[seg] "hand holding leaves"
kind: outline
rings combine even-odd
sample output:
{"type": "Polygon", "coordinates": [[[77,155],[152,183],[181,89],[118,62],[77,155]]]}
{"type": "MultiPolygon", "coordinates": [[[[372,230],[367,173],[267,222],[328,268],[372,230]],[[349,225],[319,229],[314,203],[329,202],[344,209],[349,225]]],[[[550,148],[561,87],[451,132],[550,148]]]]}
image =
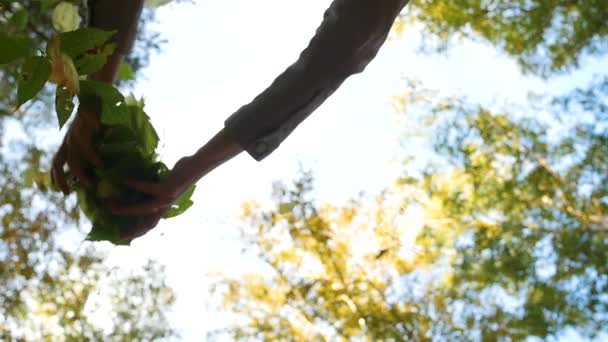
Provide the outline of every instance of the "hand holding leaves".
{"type": "Polygon", "coordinates": [[[142,236],[156,226],[161,218],[170,218],[179,215],[188,209],[193,203],[191,197],[195,189],[196,174],[190,157],[185,157],[178,161],[172,170],[162,177],[161,182],[150,182],[138,180],[127,180],[123,183],[134,190],[151,196],[149,200],[127,205],[115,204],[111,206],[111,210],[114,214],[132,216],[142,216],[143,218],[135,225],[124,229],[121,233],[121,239],[130,240],[142,236]]]}
{"type": "Polygon", "coordinates": [[[85,170],[87,162],[98,168],[104,165],[94,145],[95,136],[98,135],[101,127],[99,120],[99,114],[80,109],[77,115],[68,131],[60,148],[53,159],[51,174],[53,184],[65,194],[70,193],[70,188],[66,179],[66,173],[65,169],[66,163],[69,168],[69,172],[83,182],[86,186],[91,187],[95,185],[91,175],[85,170]]]}
{"type": "Polygon", "coordinates": [[[180,161],[172,172],[159,160],[156,151],[158,144],[158,136],[143,108],[143,101],[134,101],[125,97],[111,84],[117,74],[124,79],[133,79],[132,70],[126,65],[120,65],[121,57],[115,53],[116,44],[110,40],[114,33],[94,28],[75,29],[73,24],[67,31],[55,35],[48,41],[46,50],[34,50],[32,40],[26,36],[14,36],[0,32],[0,64],[19,63],[17,98],[15,111],[22,105],[36,96],[50,81],[56,85],[55,105],[60,129],[69,119],[74,111],[74,99],[78,98],[79,106],[77,114],[67,132],[63,142],[53,160],[51,174],[52,184],[66,194],[72,191],[78,192],[78,205],[94,226],[86,239],[97,241],[109,241],[116,244],[129,244],[132,239],[142,235],[155,226],[162,217],[178,216],[193,204],[190,198],[194,190],[194,178],[185,176],[187,160],[180,161]],[[117,215],[108,207],[109,202],[126,209],[130,215],[117,215]],[[139,181],[127,182],[131,187],[125,186],[124,181],[136,177],[139,181]],[[73,177],[74,182],[68,182],[68,174],[73,177]]]}

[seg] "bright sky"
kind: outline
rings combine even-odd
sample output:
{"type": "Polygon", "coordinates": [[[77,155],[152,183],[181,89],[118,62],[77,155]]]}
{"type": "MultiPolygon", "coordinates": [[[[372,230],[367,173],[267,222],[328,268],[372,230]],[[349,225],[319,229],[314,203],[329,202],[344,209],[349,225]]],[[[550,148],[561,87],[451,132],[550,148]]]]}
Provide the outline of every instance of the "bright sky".
{"type": "MultiPolygon", "coordinates": [[[[194,198],[196,204],[183,216],[163,222],[152,232],[134,242],[130,248],[121,247],[114,249],[110,262],[124,264],[126,260],[136,260],[150,257],[157,258],[168,266],[168,280],[177,292],[178,300],[172,317],[174,326],[181,330],[183,341],[203,341],[207,329],[219,323],[216,315],[205,307],[208,298],[205,274],[212,269],[241,271],[247,264],[240,252],[237,216],[242,203],[251,199],[268,202],[272,182],[276,180],[290,181],[297,173],[299,163],[315,172],[318,197],[322,200],[339,203],[363,190],[372,193],[390,184],[399,172],[398,163],[390,163],[403,152],[398,146],[399,128],[395,123],[397,116],[392,108],[391,96],[404,88],[403,76],[419,78],[429,87],[462,92],[483,103],[510,101],[523,102],[529,89],[541,92],[562,88],[571,83],[565,78],[554,80],[551,85],[521,76],[514,62],[499,56],[493,49],[470,43],[454,49],[448,58],[415,55],[419,40],[413,30],[401,40],[387,43],[364,73],[350,78],[336,94],[298,128],[277,151],[260,164],[244,154],[218,169],[201,181],[194,198]]],[[[218,131],[227,117],[267,87],[275,77],[294,61],[313,35],[330,0],[297,0],[197,0],[195,5],[169,5],[158,10],[159,29],[169,41],[162,54],[153,58],[143,80],[137,85],[136,94],[147,97],[147,110],[161,136],[162,157],[170,166],[181,157],[193,153],[218,131]]],[[[579,79],[588,78],[588,74],[580,74],[579,79]]]]}

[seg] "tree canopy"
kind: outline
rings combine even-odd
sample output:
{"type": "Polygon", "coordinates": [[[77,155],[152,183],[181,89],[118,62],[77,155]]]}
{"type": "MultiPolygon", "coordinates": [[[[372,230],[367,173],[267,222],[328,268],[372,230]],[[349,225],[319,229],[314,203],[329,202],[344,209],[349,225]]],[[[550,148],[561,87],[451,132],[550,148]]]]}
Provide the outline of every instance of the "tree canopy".
{"type": "Polygon", "coordinates": [[[598,79],[587,87],[544,103],[543,108],[562,120],[536,118],[534,113],[497,112],[458,97],[444,96],[414,83],[405,96],[410,131],[416,135],[405,140],[413,144],[422,135],[427,137],[436,155],[419,170],[409,167],[414,160],[405,160],[403,176],[372,200],[358,197],[343,205],[318,205],[310,195],[313,177],[306,172],[291,186],[277,185],[272,208],[262,208],[253,203],[244,207],[243,236],[266,267],[262,273],[250,272],[242,278],[218,277],[215,290],[223,296],[223,307],[236,314],[237,323],[227,330],[236,339],[351,340],[361,338],[376,340],[517,340],[556,337],[568,327],[589,338],[605,331],[608,287],[608,171],[608,120],[608,79],[598,79]]]}
{"type": "Polygon", "coordinates": [[[545,76],[558,72],[570,71],[585,63],[585,58],[591,56],[601,56],[608,51],[606,40],[608,33],[608,2],[601,0],[572,1],[568,0],[533,0],[529,1],[513,0],[412,0],[402,18],[403,22],[419,24],[425,34],[424,47],[429,50],[442,50],[462,37],[487,42],[507,54],[517,59],[523,71],[545,76]]]}

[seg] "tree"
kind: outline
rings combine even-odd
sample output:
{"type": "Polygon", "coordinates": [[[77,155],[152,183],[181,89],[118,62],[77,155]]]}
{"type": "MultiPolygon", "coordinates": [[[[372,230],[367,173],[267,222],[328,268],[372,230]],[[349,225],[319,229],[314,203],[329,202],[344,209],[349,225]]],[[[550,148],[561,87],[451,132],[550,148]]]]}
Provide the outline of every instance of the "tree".
{"type": "Polygon", "coordinates": [[[456,40],[462,38],[474,39],[491,44],[517,60],[525,72],[548,76],[556,72],[570,71],[578,67],[585,56],[600,56],[607,52],[606,38],[608,34],[608,4],[602,0],[585,0],[581,1],[559,0],[541,0],[523,1],[501,0],[412,0],[402,18],[401,29],[408,23],[419,23],[425,32],[423,47],[430,50],[443,50],[456,40]]]}
{"type": "MultiPolygon", "coordinates": [[[[115,340],[120,341],[149,341],[177,335],[170,326],[165,313],[174,301],[174,295],[164,280],[163,266],[151,261],[141,270],[130,274],[109,269],[104,260],[108,250],[103,246],[80,243],[87,223],[83,218],[74,198],[47,191],[50,185],[47,172],[50,163],[49,156],[57,148],[38,138],[48,135],[49,130],[57,130],[56,120],[52,114],[54,100],[50,89],[45,89],[35,98],[14,114],[9,114],[16,101],[15,86],[20,66],[14,63],[0,68],[0,130],[0,183],[3,190],[0,195],[0,340],[7,341],[115,340]]],[[[38,49],[44,49],[52,31],[49,11],[58,1],[0,1],[0,35],[30,37],[38,49]]],[[[137,45],[141,47],[129,60],[135,71],[146,65],[149,55],[162,43],[159,35],[145,28],[153,17],[153,12],[147,11],[137,45]]]]}
{"type": "MultiPolygon", "coordinates": [[[[442,97],[438,92],[426,90],[415,82],[404,97],[415,133],[423,133],[431,142],[436,155],[420,170],[412,169],[409,158],[404,164],[404,175],[372,201],[360,197],[342,206],[319,205],[309,196],[313,177],[305,172],[290,188],[280,184],[274,190],[274,205],[264,209],[254,203],[244,206],[242,235],[265,265],[264,271],[247,273],[243,278],[218,275],[214,290],[223,297],[222,308],[236,314],[235,324],[220,333],[228,333],[235,339],[349,340],[363,338],[373,340],[523,340],[529,337],[554,338],[569,327],[590,338],[605,330],[608,301],[608,186],[608,78],[597,79],[589,87],[543,103],[543,109],[552,111],[554,118],[540,120],[532,109],[527,113],[495,112],[457,97],[442,97]]],[[[409,136],[410,146],[419,138],[409,136]]]]}

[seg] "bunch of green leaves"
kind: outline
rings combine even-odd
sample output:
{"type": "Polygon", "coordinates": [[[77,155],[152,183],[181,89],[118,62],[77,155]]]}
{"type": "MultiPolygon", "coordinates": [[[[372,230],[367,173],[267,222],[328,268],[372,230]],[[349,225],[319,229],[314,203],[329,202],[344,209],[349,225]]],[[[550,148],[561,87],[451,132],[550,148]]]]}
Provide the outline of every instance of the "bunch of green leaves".
{"type": "MultiPolygon", "coordinates": [[[[86,190],[80,183],[75,184],[80,207],[94,226],[87,239],[95,241],[106,240],[116,244],[130,244],[120,238],[120,231],[136,224],[142,218],[112,215],[102,204],[109,201],[122,204],[133,203],[147,199],[145,195],[121,185],[124,180],[134,178],[150,181],[159,181],[168,174],[169,170],[158,158],[155,152],[158,142],[158,136],[143,108],[143,103],[126,100],[119,90],[110,84],[87,80],[87,76],[101,69],[115,49],[115,45],[108,42],[114,33],[92,28],[85,28],[59,34],[49,40],[46,51],[35,51],[33,42],[26,36],[0,34],[0,64],[22,63],[17,88],[17,100],[14,111],[37,95],[49,81],[56,84],[55,106],[60,129],[68,120],[74,111],[76,96],[81,104],[93,101],[100,104],[100,118],[103,133],[96,143],[107,168],[100,170],[89,170],[95,177],[95,188],[86,190]]],[[[179,215],[192,205],[191,198],[193,187],[166,214],[166,218],[179,215]]],[[[123,64],[119,74],[122,79],[129,79],[133,75],[128,65],[123,64]]]]}
{"type": "MultiPolygon", "coordinates": [[[[100,155],[106,167],[102,169],[91,169],[90,173],[95,175],[95,187],[88,188],[78,182],[75,186],[78,196],[78,201],[83,211],[93,224],[92,229],[87,238],[88,240],[99,241],[107,240],[115,244],[129,244],[130,241],[121,239],[120,234],[123,230],[137,225],[143,217],[135,216],[121,216],[112,214],[105,204],[110,203],[122,205],[135,203],[151,199],[149,196],[123,185],[124,179],[137,179],[154,182],[163,180],[170,172],[167,166],[159,160],[155,152],[159,142],[159,138],[144,109],[143,101],[137,101],[133,98],[124,98],[117,89],[107,83],[91,81],[81,81],[81,97],[94,96],[101,99],[101,122],[103,126],[103,132],[96,143],[100,155]]],[[[183,213],[193,204],[191,197],[194,191],[193,187],[166,213],[165,218],[175,217],[183,213]]]]}

